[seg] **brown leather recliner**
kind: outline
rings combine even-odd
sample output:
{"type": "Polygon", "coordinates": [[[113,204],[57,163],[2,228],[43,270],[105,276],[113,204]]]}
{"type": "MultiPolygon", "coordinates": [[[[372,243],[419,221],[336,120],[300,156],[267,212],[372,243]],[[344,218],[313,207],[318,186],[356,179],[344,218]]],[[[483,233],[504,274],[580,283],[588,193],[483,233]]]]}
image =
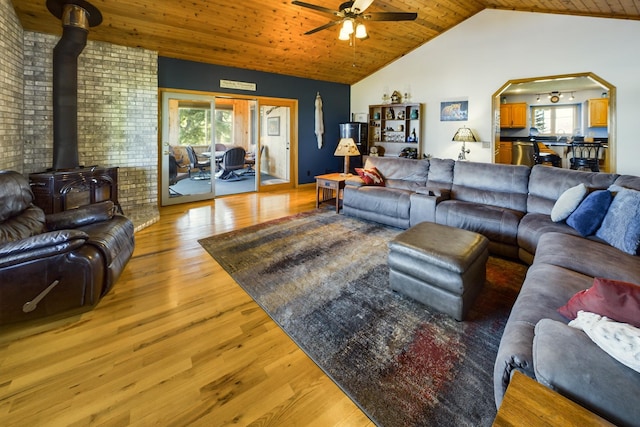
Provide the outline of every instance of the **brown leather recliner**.
{"type": "Polygon", "coordinates": [[[34,196],[26,178],[15,171],[0,171],[0,324],[64,313],[72,314],[89,310],[108,292],[119,277],[134,251],[134,227],[129,219],[116,213],[112,202],[108,201],[49,215],[33,204],[34,196]]]}

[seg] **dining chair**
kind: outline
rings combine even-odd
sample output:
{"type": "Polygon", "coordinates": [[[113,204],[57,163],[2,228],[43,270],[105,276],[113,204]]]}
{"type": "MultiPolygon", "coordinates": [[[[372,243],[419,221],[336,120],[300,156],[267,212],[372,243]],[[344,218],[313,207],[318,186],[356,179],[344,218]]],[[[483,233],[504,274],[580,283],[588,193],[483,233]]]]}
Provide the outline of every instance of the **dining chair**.
{"type": "Polygon", "coordinates": [[[245,168],[245,156],[246,152],[244,148],[240,147],[232,147],[226,151],[223,157],[221,166],[222,172],[217,177],[217,179],[231,181],[243,179],[237,171],[245,168]]]}
{"type": "Polygon", "coordinates": [[[200,161],[197,156],[196,152],[192,146],[186,146],[187,154],[189,158],[191,168],[190,169],[191,173],[195,168],[199,171],[197,176],[190,175],[191,179],[197,180],[210,179],[210,172],[211,160],[209,159],[205,161],[200,161]]]}
{"type": "Polygon", "coordinates": [[[601,144],[597,142],[592,143],[590,142],[573,142],[571,146],[572,152],[572,157],[570,160],[570,169],[578,170],[581,169],[588,169],[594,172],[599,172],[599,159],[601,144]]]}
{"type": "Polygon", "coordinates": [[[550,164],[555,167],[561,167],[562,158],[555,152],[547,147],[547,146],[540,142],[533,141],[534,155],[534,164],[550,164]]]}

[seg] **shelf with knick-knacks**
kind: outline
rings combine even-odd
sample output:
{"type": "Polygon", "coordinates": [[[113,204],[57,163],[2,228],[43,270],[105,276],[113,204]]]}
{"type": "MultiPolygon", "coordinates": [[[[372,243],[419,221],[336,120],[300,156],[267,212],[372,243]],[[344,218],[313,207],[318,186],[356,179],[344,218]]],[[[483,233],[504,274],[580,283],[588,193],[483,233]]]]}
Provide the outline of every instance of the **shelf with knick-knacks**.
{"type": "Polygon", "coordinates": [[[378,145],[384,146],[386,155],[394,155],[400,152],[406,146],[400,146],[396,144],[417,144],[414,147],[418,145],[418,139],[421,132],[421,127],[420,122],[422,114],[421,104],[417,103],[404,103],[400,104],[391,104],[369,105],[369,148],[378,145]]]}

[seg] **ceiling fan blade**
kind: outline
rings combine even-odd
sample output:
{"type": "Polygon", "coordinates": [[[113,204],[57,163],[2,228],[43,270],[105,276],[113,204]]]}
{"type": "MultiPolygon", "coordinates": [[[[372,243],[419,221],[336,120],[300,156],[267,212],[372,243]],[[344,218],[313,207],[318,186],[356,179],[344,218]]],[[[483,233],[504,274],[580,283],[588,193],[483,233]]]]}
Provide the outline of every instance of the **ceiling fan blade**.
{"type": "Polygon", "coordinates": [[[373,2],[375,0],[356,0],[352,3],[354,4],[350,7],[354,10],[357,9],[360,13],[364,12],[373,2]]]}
{"type": "Polygon", "coordinates": [[[315,33],[342,23],[342,20],[335,20],[337,21],[332,21],[324,25],[311,30],[303,34],[307,35],[310,35],[315,33]]]}
{"type": "Polygon", "coordinates": [[[330,15],[340,16],[339,12],[320,6],[300,1],[295,0],[291,3],[298,6],[304,7],[325,13],[332,14],[330,15]]]}
{"type": "Polygon", "coordinates": [[[363,19],[374,21],[411,21],[417,19],[417,13],[405,12],[374,12],[362,15],[363,19]]]}

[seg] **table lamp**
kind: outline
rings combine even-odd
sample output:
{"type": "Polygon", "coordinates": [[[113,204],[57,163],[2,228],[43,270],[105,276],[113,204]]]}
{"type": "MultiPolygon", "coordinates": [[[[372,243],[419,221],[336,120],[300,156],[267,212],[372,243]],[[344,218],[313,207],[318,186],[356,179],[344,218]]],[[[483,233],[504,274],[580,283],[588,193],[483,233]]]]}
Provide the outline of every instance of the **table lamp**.
{"type": "Polygon", "coordinates": [[[345,176],[349,175],[349,157],[353,156],[357,156],[361,154],[353,138],[341,138],[335,151],[333,156],[344,156],[344,171],[341,175],[345,176]]]}
{"type": "Polygon", "coordinates": [[[464,127],[457,130],[452,139],[452,141],[458,142],[462,142],[461,152],[459,153],[458,160],[466,160],[466,154],[470,154],[470,150],[465,147],[465,142],[476,142],[478,141],[471,129],[464,127]]]}

